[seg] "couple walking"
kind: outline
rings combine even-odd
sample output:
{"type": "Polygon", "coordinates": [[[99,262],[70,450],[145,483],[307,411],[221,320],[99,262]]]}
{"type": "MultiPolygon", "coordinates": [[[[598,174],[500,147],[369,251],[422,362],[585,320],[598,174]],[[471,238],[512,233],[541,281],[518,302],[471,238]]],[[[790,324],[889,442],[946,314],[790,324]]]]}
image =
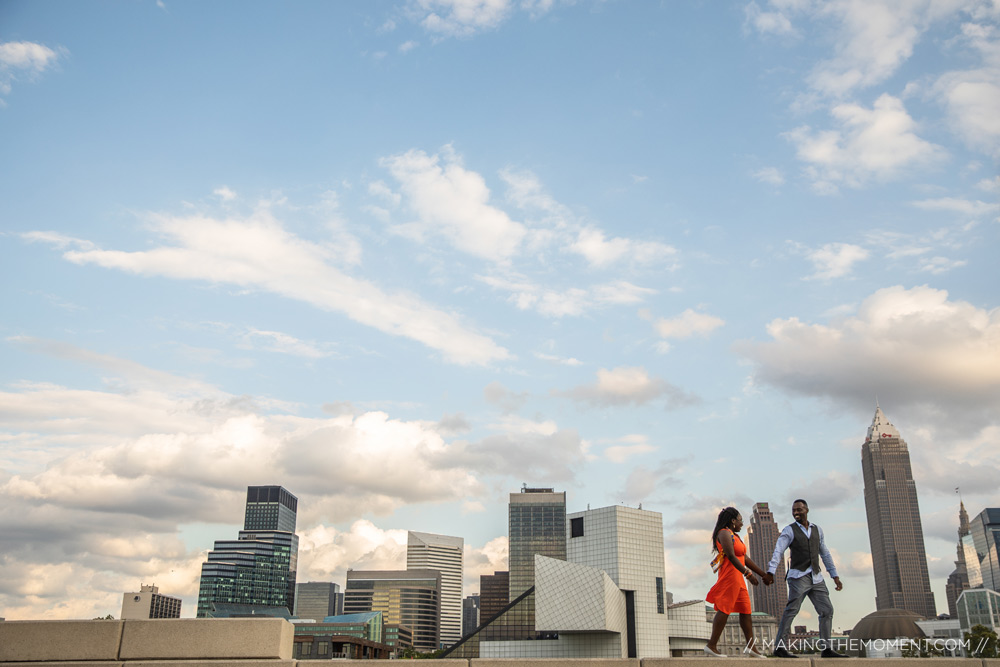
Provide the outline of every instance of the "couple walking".
{"type": "Polygon", "coordinates": [[[820,527],[809,522],[807,501],[799,499],[793,503],[792,514],[795,521],[784,528],[778,539],[766,572],[746,555],[747,549],[738,534],[744,524],[739,511],[730,506],[720,512],[712,537],[713,551],[717,553],[712,566],[717,569],[719,578],[706,597],[706,601],[713,603],[716,611],[710,639],[704,650],[707,656],[728,657],[719,652],[717,645],[731,613],[739,613],[740,625],[747,642],[745,651],[750,657],[765,658],[757,649],[753,634],[750,599],[744,579],[754,586],[759,584],[755,574],[767,585],[773,584],[776,569],[786,550],[790,550],[790,561],[787,573],[788,601],[778,628],[773,655],[780,658],[796,658],[786,647],[785,637],[805,597],[810,599],[818,613],[820,634],[824,647],[820,657],[830,658],[847,657],[834,651],[830,645],[833,609],[828,590],[821,573],[821,561],[833,578],[836,590],[841,591],[843,587],[820,527]]]}

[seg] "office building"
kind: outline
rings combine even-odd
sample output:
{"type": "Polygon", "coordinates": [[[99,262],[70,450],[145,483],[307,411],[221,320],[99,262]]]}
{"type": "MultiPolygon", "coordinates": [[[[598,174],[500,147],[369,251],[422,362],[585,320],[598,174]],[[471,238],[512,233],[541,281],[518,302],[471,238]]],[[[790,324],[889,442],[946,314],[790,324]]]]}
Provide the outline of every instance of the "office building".
{"type": "Polygon", "coordinates": [[[877,405],[875,414],[862,447],[862,466],[865,502],[876,589],[876,610],[895,609],[907,610],[929,620],[937,615],[930,585],[925,547],[916,489],[907,444],[877,405]]]}
{"type": "Polygon", "coordinates": [[[968,534],[962,537],[970,589],[983,588],[1000,592],[1000,508],[986,508],[970,521],[968,534]]]}
{"type": "Polygon", "coordinates": [[[480,575],[480,615],[481,623],[490,620],[501,612],[509,604],[509,571],[495,571],[493,575],[480,575]]]}
{"type": "Polygon", "coordinates": [[[463,595],[462,597],[464,538],[409,531],[407,542],[407,555],[406,566],[407,570],[436,570],[441,573],[440,638],[441,646],[449,646],[461,639],[462,633],[463,595]]]}
{"type": "Polygon", "coordinates": [[[628,652],[620,657],[669,657],[669,632],[664,580],[665,564],[662,515],[658,512],[633,508],[621,504],[603,508],[568,514],[567,560],[604,571],[625,595],[626,607],[633,620],[629,625],[628,652]]]}
{"type": "MultiPolygon", "coordinates": [[[[670,655],[668,600],[665,588],[662,517],[659,513],[621,506],[614,506],[567,515],[564,560],[535,554],[531,570],[533,585],[519,593],[493,620],[485,620],[480,627],[443,656],[455,658],[620,658],[666,657],[670,655]],[[533,625],[525,629],[525,618],[531,618],[533,625]]],[[[516,562],[511,558],[512,576],[516,562]]]]}
{"type": "Polygon", "coordinates": [[[957,557],[955,563],[955,568],[946,581],[946,596],[951,619],[958,619],[956,601],[963,591],[969,587],[968,577],[963,538],[969,534],[970,526],[968,514],[964,506],[964,502],[960,502],[957,550],[957,557]]]}
{"type": "Polygon", "coordinates": [[[328,617],[342,614],[342,602],[343,598],[339,584],[328,582],[305,582],[296,585],[294,616],[299,619],[311,619],[319,622],[328,617]]]}
{"type": "Polygon", "coordinates": [[[180,618],[181,608],[181,599],[160,594],[156,585],[140,585],[140,592],[126,592],[123,597],[121,620],[170,618],[180,618]]]}
{"type": "MultiPolygon", "coordinates": [[[[508,537],[509,559],[509,601],[513,601],[533,587],[535,582],[534,571],[535,556],[539,555],[559,560],[566,560],[566,492],[556,492],[551,488],[529,488],[525,485],[519,493],[511,493],[509,497],[509,533],[508,537]]],[[[535,635],[534,610],[534,598],[530,594],[522,605],[506,614],[501,639],[529,639],[535,635]]]]}
{"type": "Polygon", "coordinates": [[[297,498],[280,486],[249,486],[247,493],[245,523],[236,540],[217,541],[202,568],[197,613],[198,618],[216,615],[221,605],[235,605],[264,608],[271,607],[284,608],[289,615],[294,608],[298,547],[298,536],[294,533],[297,510],[297,498]]]}
{"type": "MultiPolygon", "coordinates": [[[[750,559],[766,570],[781,530],[766,502],[759,502],[754,504],[747,528],[747,547],[750,559]]],[[[785,563],[782,557],[775,573],[775,583],[770,586],[751,586],[753,607],[755,611],[780,619],[787,602],[787,587],[785,583],[785,563]]]]}
{"type": "Polygon", "coordinates": [[[475,630],[480,625],[480,595],[474,594],[464,598],[463,603],[462,636],[464,636],[475,630]]]}
{"type": "Polygon", "coordinates": [[[957,602],[958,616],[960,628],[963,633],[971,632],[972,626],[981,625],[995,632],[1000,633],[1000,593],[989,589],[981,588],[971,588],[963,591],[957,602]]]}
{"type": "Polygon", "coordinates": [[[407,570],[370,571],[348,570],[345,590],[344,605],[345,614],[379,611],[383,612],[385,624],[398,624],[408,627],[412,633],[413,649],[422,652],[436,651],[440,646],[439,631],[441,587],[441,573],[437,570],[407,570]]]}

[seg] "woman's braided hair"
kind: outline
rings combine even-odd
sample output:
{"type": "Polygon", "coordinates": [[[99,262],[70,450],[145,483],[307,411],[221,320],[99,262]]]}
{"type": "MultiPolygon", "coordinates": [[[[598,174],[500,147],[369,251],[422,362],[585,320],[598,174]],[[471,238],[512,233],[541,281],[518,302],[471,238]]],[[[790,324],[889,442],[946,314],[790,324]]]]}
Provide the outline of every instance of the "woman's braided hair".
{"type": "Polygon", "coordinates": [[[720,512],[714,529],[712,535],[712,547],[713,551],[718,551],[717,542],[716,538],[721,529],[729,527],[733,520],[739,515],[739,511],[733,507],[726,507],[720,512]]]}

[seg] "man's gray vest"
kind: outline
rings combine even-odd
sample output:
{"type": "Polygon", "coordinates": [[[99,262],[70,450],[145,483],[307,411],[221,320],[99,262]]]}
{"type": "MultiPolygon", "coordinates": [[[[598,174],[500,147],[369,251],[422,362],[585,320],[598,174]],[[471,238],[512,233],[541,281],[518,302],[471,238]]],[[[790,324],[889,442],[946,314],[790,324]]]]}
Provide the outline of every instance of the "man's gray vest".
{"type": "Polygon", "coordinates": [[[811,566],[814,574],[819,574],[821,570],[820,563],[819,548],[820,544],[819,529],[814,523],[812,527],[810,537],[806,536],[803,528],[797,522],[792,524],[793,539],[790,545],[790,568],[799,571],[805,571],[811,566]]]}

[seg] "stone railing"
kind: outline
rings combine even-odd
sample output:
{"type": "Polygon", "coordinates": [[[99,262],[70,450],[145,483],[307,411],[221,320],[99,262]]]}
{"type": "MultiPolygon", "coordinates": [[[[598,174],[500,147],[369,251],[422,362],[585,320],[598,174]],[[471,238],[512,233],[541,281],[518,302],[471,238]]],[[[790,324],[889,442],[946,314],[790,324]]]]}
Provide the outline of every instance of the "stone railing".
{"type": "MultiPolygon", "coordinates": [[[[327,660],[292,660],[294,628],[290,622],[275,618],[251,619],[201,619],[58,621],[0,621],[0,667],[318,667],[327,660]]],[[[446,659],[425,664],[447,667],[725,667],[742,658],[647,658],[637,659],[446,659]]],[[[1000,667],[1000,659],[927,658],[908,660],[914,667],[1000,667]]],[[[794,662],[788,660],[788,667],[833,667],[831,661],[818,658],[802,658],[794,662]]],[[[849,667],[886,667],[887,659],[850,659],[849,667]]]]}

